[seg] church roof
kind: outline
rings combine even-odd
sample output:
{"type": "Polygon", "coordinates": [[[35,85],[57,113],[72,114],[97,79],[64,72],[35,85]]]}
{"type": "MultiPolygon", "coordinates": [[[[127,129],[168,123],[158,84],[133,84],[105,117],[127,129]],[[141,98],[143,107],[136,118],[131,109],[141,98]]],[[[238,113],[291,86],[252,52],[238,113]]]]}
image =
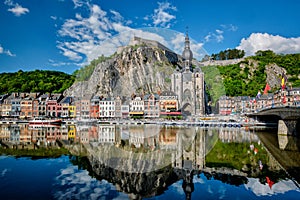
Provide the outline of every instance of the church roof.
{"type": "Polygon", "coordinates": [[[193,54],[191,50],[190,49],[190,43],[188,33],[186,33],[185,40],[185,46],[184,50],[182,54],[182,57],[186,60],[192,61],[193,57],[193,54]]]}

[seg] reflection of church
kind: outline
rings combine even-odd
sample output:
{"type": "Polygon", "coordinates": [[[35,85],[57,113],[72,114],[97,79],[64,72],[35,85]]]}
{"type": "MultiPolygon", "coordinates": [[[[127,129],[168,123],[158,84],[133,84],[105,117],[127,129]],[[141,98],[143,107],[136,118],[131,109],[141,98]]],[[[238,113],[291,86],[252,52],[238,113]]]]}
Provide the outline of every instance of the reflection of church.
{"type": "Polygon", "coordinates": [[[171,90],[177,94],[179,102],[179,107],[183,113],[183,114],[188,115],[192,115],[197,116],[204,115],[205,111],[204,88],[204,74],[198,66],[193,69],[192,61],[193,59],[193,54],[190,48],[190,41],[187,33],[186,32],[185,41],[185,46],[184,50],[182,54],[184,64],[181,71],[177,71],[173,73],[171,78],[172,82],[171,90]]]}
{"type": "Polygon", "coordinates": [[[191,195],[194,190],[193,178],[195,170],[202,170],[205,166],[206,145],[205,138],[206,134],[204,129],[199,129],[196,127],[191,127],[186,129],[182,129],[177,133],[176,138],[177,150],[176,148],[175,159],[173,165],[172,165],[176,174],[183,179],[182,187],[185,193],[187,199],[191,199],[191,195]]]}

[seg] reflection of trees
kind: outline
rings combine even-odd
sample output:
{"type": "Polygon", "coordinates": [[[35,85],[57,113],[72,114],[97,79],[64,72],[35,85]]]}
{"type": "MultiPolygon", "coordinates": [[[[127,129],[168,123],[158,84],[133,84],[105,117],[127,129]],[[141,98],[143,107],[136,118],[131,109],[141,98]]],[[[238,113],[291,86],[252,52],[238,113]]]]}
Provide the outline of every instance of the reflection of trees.
{"type": "Polygon", "coordinates": [[[115,185],[117,189],[128,194],[131,198],[136,199],[141,199],[147,197],[159,195],[163,193],[167,188],[170,185],[177,181],[179,179],[173,171],[171,166],[167,166],[154,171],[143,173],[131,173],[117,170],[99,163],[92,163],[90,168],[88,169],[91,174],[99,180],[104,179],[111,183],[115,185]]]}
{"type": "Polygon", "coordinates": [[[240,176],[228,174],[214,173],[208,173],[204,172],[204,174],[208,180],[211,180],[213,178],[215,180],[219,180],[223,182],[224,183],[237,186],[248,183],[248,181],[247,177],[240,176]]]}

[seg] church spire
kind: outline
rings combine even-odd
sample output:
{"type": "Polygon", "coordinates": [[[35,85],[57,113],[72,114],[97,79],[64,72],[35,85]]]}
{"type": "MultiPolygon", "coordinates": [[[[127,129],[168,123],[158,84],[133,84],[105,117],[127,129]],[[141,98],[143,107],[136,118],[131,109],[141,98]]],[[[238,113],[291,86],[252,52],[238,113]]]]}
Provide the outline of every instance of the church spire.
{"type": "Polygon", "coordinates": [[[188,27],[186,27],[186,31],[185,40],[185,48],[190,49],[190,43],[188,33],[188,27]]]}
{"type": "Polygon", "coordinates": [[[193,54],[191,50],[190,49],[190,42],[188,34],[188,27],[186,30],[185,42],[185,46],[184,50],[182,54],[182,56],[184,60],[184,65],[186,66],[184,66],[186,71],[189,70],[190,70],[190,66],[192,62],[193,56],[193,54]]]}

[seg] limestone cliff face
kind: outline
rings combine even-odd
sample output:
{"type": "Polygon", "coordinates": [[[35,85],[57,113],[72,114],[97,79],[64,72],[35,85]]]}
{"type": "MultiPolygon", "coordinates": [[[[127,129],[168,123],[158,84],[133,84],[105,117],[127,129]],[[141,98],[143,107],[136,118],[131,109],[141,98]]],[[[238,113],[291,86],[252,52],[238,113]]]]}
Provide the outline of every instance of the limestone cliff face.
{"type": "Polygon", "coordinates": [[[97,65],[93,73],[88,81],[74,83],[69,89],[65,91],[65,95],[80,97],[91,95],[116,96],[129,96],[135,93],[135,94],[150,93],[170,89],[170,76],[175,69],[175,66],[181,62],[180,56],[170,51],[165,50],[145,44],[130,46],[123,48],[121,52],[115,55],[110,59],[97,65]]]}

